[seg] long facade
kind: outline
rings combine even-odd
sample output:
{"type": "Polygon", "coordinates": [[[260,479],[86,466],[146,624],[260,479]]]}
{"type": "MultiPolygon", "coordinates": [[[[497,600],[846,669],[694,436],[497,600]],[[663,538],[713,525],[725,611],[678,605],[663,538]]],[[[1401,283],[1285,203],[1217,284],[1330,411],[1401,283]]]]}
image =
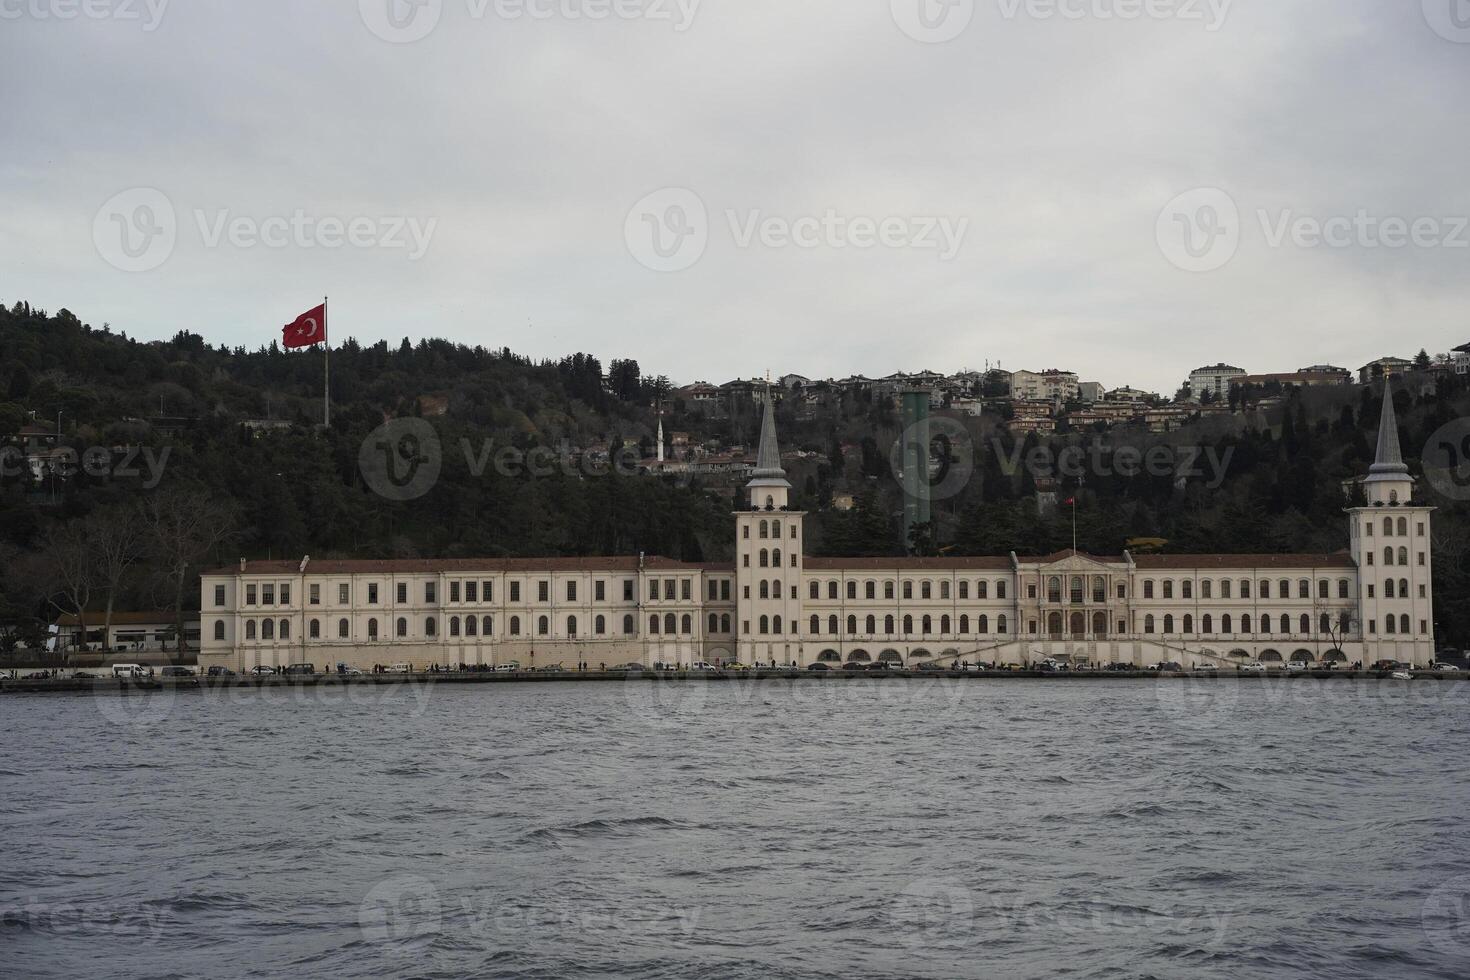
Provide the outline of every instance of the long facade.
{"type": "Polygon", "coordinates": [[[1345,509],[1348,547],[1328,555],[1095,556],[1069,551],[1041,558],[821,559],[804,554],[804,513],[791,510],[769,399],[746,509],[735,513],[735,561],[728,564],[690,564],[649,556],[597,559],[242,562],[201,576],[201,664],[244,670],[262,663],[442,666],[519,664],[522,668],[712,663],[779,664],[952,661],[1032,662],[1049,657],[1078,663],[1209,664],[1398,660],[1426,667],[1434,658],[1430,508],[1413,502],[1414,481],[1402,461],[1391,396],[1385,398],[1376,461],[1363,482],[1366,505],[1345,509]]]}

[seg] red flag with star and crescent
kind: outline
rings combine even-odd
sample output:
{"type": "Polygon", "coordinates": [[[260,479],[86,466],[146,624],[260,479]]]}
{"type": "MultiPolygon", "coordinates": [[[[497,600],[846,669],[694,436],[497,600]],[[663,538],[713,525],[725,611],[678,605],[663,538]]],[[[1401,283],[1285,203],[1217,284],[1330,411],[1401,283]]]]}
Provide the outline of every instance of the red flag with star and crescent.
{"type": "Polygon", "coordinates": [[[326,342],[326,308],[323,304],[303,314],[296,321],[283,327],[283,346],[288,349],[307,347],[326,342]]]}

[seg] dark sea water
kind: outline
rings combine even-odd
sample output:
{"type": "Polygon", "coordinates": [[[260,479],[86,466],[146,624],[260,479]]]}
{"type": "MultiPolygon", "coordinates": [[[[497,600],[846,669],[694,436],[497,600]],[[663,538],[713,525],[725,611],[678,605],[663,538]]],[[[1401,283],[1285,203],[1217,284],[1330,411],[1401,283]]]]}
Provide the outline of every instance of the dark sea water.
{"type": "Polygon", "coordinates": [[[0,975],[22,977],[1068,977],[1470,977],[1470,788],[1463,769],[1470,727],[1470,685],[1330,682],[966,682],[939,678],[913,681],[562,684],[123,696],[0,697],[0,847],[0,975]]]}

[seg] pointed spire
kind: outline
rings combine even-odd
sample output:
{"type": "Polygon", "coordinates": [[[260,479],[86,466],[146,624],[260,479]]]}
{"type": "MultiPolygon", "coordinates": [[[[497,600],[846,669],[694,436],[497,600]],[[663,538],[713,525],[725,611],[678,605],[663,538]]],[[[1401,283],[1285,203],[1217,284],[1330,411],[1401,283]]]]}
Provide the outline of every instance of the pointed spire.
{"type": "Polygon", "coordinates": [[[785,478],[785,472],[782,465],[775,423],[775,410],[768,386],[763,395],[763,421],[757,456],[756,468],[753,474],[754,478],[785,478]]]}
{"type": "Polygon", "coordinates": [[[1403,462],[1393,398],[1391,379],[1385,378],[1383,402],[1375,461],[1369,472],[1373,474],[1408,474],[1408,468],[1403,462]]]}

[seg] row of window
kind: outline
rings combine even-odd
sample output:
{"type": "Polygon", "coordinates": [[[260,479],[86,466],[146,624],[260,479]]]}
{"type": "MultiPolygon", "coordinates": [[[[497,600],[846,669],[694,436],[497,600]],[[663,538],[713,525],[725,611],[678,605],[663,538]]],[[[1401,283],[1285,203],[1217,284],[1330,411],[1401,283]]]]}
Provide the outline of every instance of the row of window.
{"type": "MultiPolygon", "coordinates": [[[[245,585],[244,605],[251,606],[291,605],[291,583],[269,584],[250,583],[245,585]]],[[[453,580],[448,583],[450,603],[494,602],[494,581],[453,580]]],[[[692,579],[649,579],[649,600],[659,599],[692,601],[692,579]]],[[[708,597],[710,601],[730,601],[730,581],[710,579],[708,597]]],[[[551,581],[543,580],[536,583],[537,600],[542,603],[550,602],[551,581]]],[[[623,602],[636,602],[636,584],[634,580],[623,580],[622,585],[623,602]]],[[[423,582],[424,602],[429,605],[437,602],[437,582],[423,582]]],[[[593,584],[594,601],[607,602],[607,581],[597,579],[593,584]]],[[[367,583],[366,601],[370,606],[380,602],[379,583],[367,583]]],[[[509,584],[509,602],[522,602],[522,582],[512,580],[509,584]]],[[[578,581],[567,581],[565,585],[565,597],[568,602],[578,602],[578,581]]],[[[409,602],[409,584],[396,582],[396,598],[399,605],[409,602]]],[[[338,587],[338,604],[350,605],[351,586],[343,582],[338,587]]],[[[214,604],[220,608],[226,606],[226,586],[215,585],[214,604]]],[[[321,605],[321,584],[311,584],[309,588],[309,604],[321,605]]]]}
{"type": "MultiPolygon", "coordinates": [[[[928,580],[917,582],[919,599],[930,600],[935,597],[935,583],[928,580]]],[[[975,599],[988,600],[991,593],[991,583],[983,579],[975,583],[975,599]]],[[[870,580],[862,583],[863,599],[876,600],[879,582],[870,580]]],[[[841,591],[838,581],[830,580],[825,583],[826,599],[839,600],[841,591]]],[[[884,600],[894,600],[898,587],[894,581],[889,580],[881,583],[884,600]]],[[[853,579],[845,582],[845,599],[858,600],[859,583],[853,579]]],[[[952,597],[950,580],[938,581],[938,599],[949,601],[952,597]]],[[[962,580],[957,583],[958,599],[970,600],[971,584],[969,580],[962,580]]],[[[809,595],[812,600],[822,599],[823,582],[813,580],[809,584],[809,595]]],[[[901,585],[902,598],[909,601],[915,597],[914,581],[903,581],[901,585]]],[[[995,598],[1007,599],[1007,584],[1005,580],[999,580],[994,583],[995,598]]]]}
{"type": "MultiPolygon", "coordinates": [[[[779,540],[782,536],[782,523],[781,519],[767,520],[762,519],[759,523],[759,538],[763,539],[772,538],[779,540]]],[[[789,537],[794,540],[798,537],[798,528],[794,521],[789,527],[789,537]]],[[[747,524],[743,529],[743,538],[750,539],[750,528],[747,524]]]]}
{"type": "MultiPolygon", "coordinates": [[[[1219,619],[1220,633],[1233,635],[1238,621],[1240,633],[1250,633],[1254,622],[1252,616],[1243,613],[1237,620],[1229,614],[1222,614],[1219,619]]],[[[1310,636],[1313,621],[1309,614],[1303,613],[1296,619],[1297,633],[1310,636]]],[[[1195,635],[1194,616],[1186,614],[1176,621],[1183,626],[1178,632],[1184,635],[1195,635]]],[[[1344,610],[1339,614],[1337,628],[1342,634],[1349,632],[1352,621],[1351,611],[1344,610]]],[[[1200,634],[1213,634],[1215,630],[1215,619],[1211,614],[1205,614],[1200,619],[1200,634]]],[[[1329,635],[1332,631],[1332,617],[1323,612],[1318,619],[1318,632],[1329,635]]],[[[1163,635],[1175,634],[1176,618],[1172,615],[1164,615],[1161,619],[1163,635]]],[[[1287,613],[1279,616],[1279,633],[1292,634],[1293,617],[1287,613]]],[[[1271,616],[1262,614],[1259,621],[1259,633],[1266,636],[1272,633],[1273,621],[1271,616]]],[[[1144,617],[1144,634],[1154,634],[1160,620],[1151,614],[1144,617]]]]}
{"type": "MultiPolygon", "coordinates": [[[[1395,518],[1385,516],[1382,520],[1382,536],[1395,536],[1395,526],[1397,537],[1408,537],[1408,523],[1406,517],[1398,517],[1395,524],[1395,518]]],[[[1374,536],[1374,520],[1370,517],[1365,523],[1365,536],[1374,536]]],[[[1417,537],[1424,537],[1426,532],[1425,522],[1419,521],[1416,527],[1417,537]]]]}
{"type": "MultiPolygon", "coordinates": [[[[246,640],[290,640],[290,620],[246,619],[244,625],[246,640]]],[[[449,637],[494,636],[494,617],[453,616],[448,619],[449,637]]],[[[692,635],[694,619],[688,613],[678,617],[670,613],[663,616],[651,615],[649,621],[649,634],[692,635]]],[[[710,613],[708,620],[708,631],[712,634],[731,632],[731,615],[710,613]]],[[[602,636],[608,633],[608,618],[598,614],[592,619],[593,635],[602,636]]],[[[552,632],[549,616],[539,616],[535,622],[535,635],[548,636],[552,632]]],[[[435,616],[423,620],[423,636],[430,639],[438,635],[438,623],[435,616]]],[[[579,621],[577,615],[566,616],[565,635],[571,637],[579,636],[579,621]]],[[[395,637],[402,638],[409,637],[409,620],[400,616],[395,623],[395,637]]],[[[510,636],[522,636],[522,618],[511,615],[508,622],[510,636]]],[[[631,615],[624,615],[621,622],[623,635],[634,635],[636,619],[631,615]]],[[[308,634],[311,639],[321,639],[321,620],[313,619],[308,622],[308,634]]],[[[347,618],[338,619],[338,639],[350,639],[350,624],[347,618]]],[[[366,623],[368,639],[379,638],[379,621],[371,617],[366,623]]],[[[217,620],[214,625],[214,640],[225,640],[225,621],[217,620]]]]}
{"type": "MultiPolygon", "coordinates": [[[[881,635],[878,630],[879,621],[876,616],[870,615],[861,620],[853,614],[846,618],[846,636],[865,636],[930,635],[934,633],[935,618],[925,614],[917,620],[911,615],[902,616],[902,633],[897,632],[898,620],[891,614],[882,619],[883,630],[881,635]],[[916,622],[920,631],[915,633],[916,622]],[[865,628],[859,633],[860,625],[865,628]]],[[[820,615],[811,615],[809,622],[809,636],[839,636],[840,618],[835,615],[828,616],[824,625],[820,615]]],[[[756,623],[760,635],[781,635],[783,630],[783,618],[762,616],[756,623]]],[[[980,615],[974,620],[977,636],[990,634],[991,621],[987,615],[980,615]]],[[[939,635],[951,635],[952,618],[948,615],[938,617],[939,635]]],[[[958,618],[959,635],[971,634],[971,616],[961,614],[958,618]]],[[[1006,615],[999,615],[995,623],[997,633],[1005,634],[1009,628],[1006,615]]],[[[747,622],[744,631],[749,634],[751,625],[747,622]]]]}
{"type": "MultiPolygon", "coordinates": [[[[1383,549],[1382,562],[1383,566],[1392,566],[1396,564],[1400,566],[1410,566],[1408,548],[1400,546],[1395,550],[1391,545],[1383,549]]],[[[1417,551],[1417,565],[1422,567],[1426,565],[1426,553],[1417,551]]],[[[1372,566],[1375,562],[1375,553],[1369,550],[1365,555],[1367,565],[1372,566]]]]}
{"type": "MultiPolygon", "coordinates": [[[[1218,584],[1219,599],[1251,599],[1252,579],[1239,579],[1238,595],[1231,579],[1221,579],[1218,584]]],[[[1296,599],[1312,599],[1312,582],[1308,579],[1298,579],[1296,583],[1296,599]]],[[[1276,598],[1289,600],[1292,596],[1292,580],[1283,578],[1276,583],[1276,598]]],[[[1199,582],[1200,599],[1215,599],[1215,582],[1205,578],[1199,582]]],[[[1272,580],[1262,579],[1257,584],[1257,597],[1261,599],[1272,599],[1272,580]]],[[[1329,579],[1320,579],[1317,583],[1317,598],[1324,600],[1331,598],[1332,586],[1329,579]]],[[[1338,579],[1336,590],[1338,599],[1349,599],[1351,594],[1351,579],[1338,579]]],[[[1185,579],[1180,582],[1179,597],[1186,600],[1194,598],[1193,580],[1185,579]]],[[[1161,597],[1166,600],[1175,598],[1175,581],[1166,579],[1161,582],[1161,597]]],[[[1143,596],[1146,600],[1155,598],[1155,581],[1143,580],[1143,596]]]]}

